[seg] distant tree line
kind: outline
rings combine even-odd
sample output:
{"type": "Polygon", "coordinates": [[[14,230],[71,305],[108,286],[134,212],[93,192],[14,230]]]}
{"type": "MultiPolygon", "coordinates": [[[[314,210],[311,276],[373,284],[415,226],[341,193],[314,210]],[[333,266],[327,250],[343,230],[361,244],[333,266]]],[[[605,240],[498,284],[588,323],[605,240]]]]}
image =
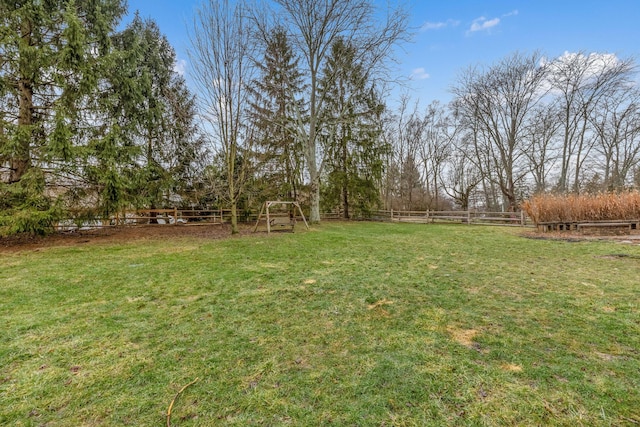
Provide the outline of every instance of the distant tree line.
{"type": "Polygon", "coordinates": [[[588,53],[568,53],[551,60],[536,52],[529,54],[515,53],[485,68],[471,68],[463,72],[452,88],[453,100],[446,106],[434,101],[423,112],[404,99],[398,113],[391,115],[387,133],[394,149],[387,166],[387,183],[383,191],[386,206],[398,209],[436,209],[448,206],[494,210],[514,210],[530,195],[543,192],[570,193],[621,191],[640,185],[640,91],[636,79],[637,65],[632,59],[622,59],[610,54],[588,53]]]}
{"type": "Polygon", "coordinates": [[[190,76],[197,98],[176,69],[176,54],[155,22],[137,16],[121,30],[117,29],[126,12],[124,0],[0,1],[0,234],[23,232],[46,233],[57,220],[73,216],[104,217],[134,209],[167,207],[232,208],[232,231],[237,231],[238,209],[257,210],[265,199],[294,199],[307,206],[312,221],[319,221],[321,211],[340,211],[345,218],[370,216],[376,209],[464,209],[515,210],[528,195],[541,192],[576,193],[626,189],[640,183],[640,113],[635,61],[605,54],[579,52],[549,59],[538,53],[514,53],[492,65],[465,70],[453,84],[451,103],[433,102],[424,108],[408,95],[391,107],[387,101],[396,84],[390,62],[394,47],[408,39],[407,12],[398,7],[381,14],[370,0],[274,0],[252,8],[242,1],[206,0],[196,12],[190,27],[190,76]]]}

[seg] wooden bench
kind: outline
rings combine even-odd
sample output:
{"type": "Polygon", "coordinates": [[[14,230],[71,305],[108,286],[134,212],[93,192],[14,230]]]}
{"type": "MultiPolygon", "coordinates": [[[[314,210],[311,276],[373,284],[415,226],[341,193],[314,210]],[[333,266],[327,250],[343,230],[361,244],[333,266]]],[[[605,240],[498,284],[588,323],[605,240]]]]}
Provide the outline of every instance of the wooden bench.
{"type": "Polygon", "coordinates": [[[632,224],[627,222],[596,222],[592,223],[580,223],[577,225],[577,229],[584,234],[588,230],[612,232],[615,234],[630,234],[632,228],[632,224]]]}
{"type": "Polygon", "coordinates": [[[281,229],[288,228],[290,227],[291,231],[294,231],[295,224],[296,222],[295,218],[287,216],[282,216],[280,217],[271,217],[269,220],[269,224],[270,228],[277,227],[281,229]]]}

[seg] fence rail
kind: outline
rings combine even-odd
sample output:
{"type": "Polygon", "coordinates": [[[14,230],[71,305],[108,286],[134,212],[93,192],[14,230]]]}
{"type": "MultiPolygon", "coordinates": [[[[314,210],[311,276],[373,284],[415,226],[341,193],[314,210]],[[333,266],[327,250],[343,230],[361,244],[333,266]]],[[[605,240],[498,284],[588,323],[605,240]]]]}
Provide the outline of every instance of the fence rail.
{"type": "Polygon", "coordinates": [[[59,230],[65,231],[122,226],[151,225],[218,225],[224,223],[224,210],[180,210],[176,208],[171,209],[145,209],[134,211],[120,212],[108,217],[90,216],[85,213],[78,213],[76,216],[59,221],[54,227],[59,230]]]}
{"type": "MultiPolygon", "coordinates": [[[[189,226],[206,225],[218,225],[230,222],[231,218],[231,209],[223,209],[208,210],[202,209],[172,209],[145,209],[122,212],[106,217],[92,216],[79,212],[71,218],[59,221],[54,227],[61,231],[82,230],[86,229],[122,226],[151,225],[185,225],[189,226]]],[[[526,226],[533,224],[524,212],[453,211],[422,211],[378,210],[365,217],[352,219],[380,221],[427,223],[444,222],[473,224],[526,226]]],[[[258,212],[239,209],[237,213],[239,223],[256,223],[258,212]]],[[[321,213],[321,220],[342,220],[342,212],[335,211],[321,213]]]]}
{"type": "Polygon", "coordinates": [[[391,221],[404,222],[429,223],[440,222],[459,222],[469,224],[500,225],[506,225],[523,226],[532,225],[531,221],[523,211],[515,212],[505,212],[477,211],[473,210],[465,211],[398,211],[393,210],[380,212],[387,212],[391,221]]]}

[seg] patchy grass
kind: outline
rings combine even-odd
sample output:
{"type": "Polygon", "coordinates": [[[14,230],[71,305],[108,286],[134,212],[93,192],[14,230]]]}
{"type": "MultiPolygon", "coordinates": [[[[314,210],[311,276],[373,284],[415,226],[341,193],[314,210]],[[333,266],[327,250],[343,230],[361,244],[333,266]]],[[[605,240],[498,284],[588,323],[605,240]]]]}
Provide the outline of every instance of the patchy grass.
{"type": "Polygon", "coordinates": [[[4,254],[0,262],[0,317],[3,325],[0,346],[0,424],[62,426],[165,425],[167,407],[178,391],[196,378],[201,378],[177,397],[172,414],[172,425],[418,426],[429,425],[630,425],[640,423],[640,367],[639,247],[607,242],[568,242],[524,239],[517,229],[442,225],[339,223],[321,225],[308,232],[213,241],[193,238],[55,248],[4,254]]]}

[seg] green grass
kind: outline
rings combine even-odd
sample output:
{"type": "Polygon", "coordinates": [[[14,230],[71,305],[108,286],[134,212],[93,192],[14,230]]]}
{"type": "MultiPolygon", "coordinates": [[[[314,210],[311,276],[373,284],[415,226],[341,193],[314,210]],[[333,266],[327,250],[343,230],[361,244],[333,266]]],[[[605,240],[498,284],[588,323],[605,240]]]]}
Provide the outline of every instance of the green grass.
{"type": "Polygon", "coordinates": [[[246,425],[342,426],[505,425],[631,425],[640,421],[640,247],[602,241],[577,243],[526,239],[514,228],[368,223],[340,223],[320,225],[308,232],[212,241],[202,239],[150,240],[121,245],[97,244],[1,254],[0,267],[0,425],[66,426],[165,425],[168,405],[182,386],[200,378],[177,397],[171,419],[173,426],[246,425]]]}

